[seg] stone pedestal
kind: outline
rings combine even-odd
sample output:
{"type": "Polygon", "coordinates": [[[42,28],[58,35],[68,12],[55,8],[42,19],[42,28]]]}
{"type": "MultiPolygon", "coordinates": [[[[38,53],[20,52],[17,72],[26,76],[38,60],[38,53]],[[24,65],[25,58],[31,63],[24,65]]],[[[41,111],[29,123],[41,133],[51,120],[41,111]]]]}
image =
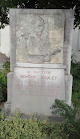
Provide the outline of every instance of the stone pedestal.
{"type": "Polygon", "coordinates": [[[65,66],[60,64],[61,65],[55,64],[20,64],[22,63],[18,64],[17,65],[14,69],[13,84],[12,95],[11,112],[14,113],[14,111],[17,107],[22,113],[27,114],[29,114],[37,112],[37,114],[49,115],[49,116],[53,115],[51,113],[50,107],[51,107],[54,102],[55,104],[55,99],[57,98],[61,100],[65,100],[65,66]]]}

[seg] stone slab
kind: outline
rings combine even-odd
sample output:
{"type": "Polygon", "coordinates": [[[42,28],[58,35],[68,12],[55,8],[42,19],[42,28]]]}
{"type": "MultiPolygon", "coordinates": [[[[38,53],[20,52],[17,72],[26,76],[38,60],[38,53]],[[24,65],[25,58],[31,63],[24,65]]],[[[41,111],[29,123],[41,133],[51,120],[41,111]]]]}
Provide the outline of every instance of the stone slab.
{"type": "Polygon", "coordinates": [[[66,66],[62,64],[40,64],[26,63],[17,63],[13,66],[20,67],[25,67],[30,68],[28,67],[33,68],[38,68],[36,67],[41,68],[55,69],[65,69],[66,71],[66,66]]]}
{"type": "Polygon", "coordinates": [[[64,21],[65,17],[64,13],[60,13],[56,12],[49,15],[45,14],[30,14],[32,13],[20,14],[16,15],[16,38],[17,42],[16,47],[16,62],[25,63],[63,63],[63,51],[64,33],[64,21]]]}
{"type": "Polygon", "coordinates": [[[20,112],[24,113],[25,114],[29,114],[37,112],[37,114],[50,115],[51,115],[51,111],[50,108],[55,101],[55,98],[57,98],[61,100],[65,100],[65,82],[64,69],[53,69],[37,68],[39,67],[35,68],[14,67],[13,85],[12,98],[11,109],[11,113],[14,113],[15,108],[19,108],[20,112]]]}

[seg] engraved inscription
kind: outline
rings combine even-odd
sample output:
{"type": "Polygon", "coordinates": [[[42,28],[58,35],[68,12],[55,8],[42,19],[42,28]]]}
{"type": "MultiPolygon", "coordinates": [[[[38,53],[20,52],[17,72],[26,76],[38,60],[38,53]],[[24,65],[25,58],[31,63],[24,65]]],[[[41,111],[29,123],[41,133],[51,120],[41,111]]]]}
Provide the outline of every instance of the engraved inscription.
{"type": "Polygon", "coordinates": [[[48,71],[44,70],[43,71],[39,70],[33,70],[32,72],[28,70],[27,72],[26,70],[26,74],[20,74],[19,78],[25,83],[21,84],[23,83],[19,84],[17,81],[15,88],[16,86],[16,88],[20,94],[20,95],[33,96],[44,96],[49,97],[47,96],[52,97],[58,97],[60,92],[62,91],[62,87],[60,85],[56,85],[56,81],[58,81],[58,76],[55,76],[54,73],[53,75],[51,71],[47,70],[48,71]]]}

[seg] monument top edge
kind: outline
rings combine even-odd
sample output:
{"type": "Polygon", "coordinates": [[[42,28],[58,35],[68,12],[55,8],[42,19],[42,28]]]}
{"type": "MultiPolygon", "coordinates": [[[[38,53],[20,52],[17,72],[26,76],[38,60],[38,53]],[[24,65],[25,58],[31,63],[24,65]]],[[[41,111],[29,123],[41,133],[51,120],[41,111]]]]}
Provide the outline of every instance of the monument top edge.
{"type": "Polygon", "coordinates": [[[49,68],[53,69],[55,68],[56,69],[66,69],[66,66],[62,64],[39,64],[25,63],[18,63],[14,64],[14,67],[22,67],[35,68],[46,68],[51,69],[49,68]]]}
{"type": "Polygon", "coordinates": [[[68,9],[25,9],[19,8],[21,9],[14,8],[10,8],[9,11],[10,13],[15,14],[13,13],[20,14],[57,14],[55,13],[64,14],[72,14],[73,15],[74,14],[74,10],[70,9],[72,10],[68,9]]]}

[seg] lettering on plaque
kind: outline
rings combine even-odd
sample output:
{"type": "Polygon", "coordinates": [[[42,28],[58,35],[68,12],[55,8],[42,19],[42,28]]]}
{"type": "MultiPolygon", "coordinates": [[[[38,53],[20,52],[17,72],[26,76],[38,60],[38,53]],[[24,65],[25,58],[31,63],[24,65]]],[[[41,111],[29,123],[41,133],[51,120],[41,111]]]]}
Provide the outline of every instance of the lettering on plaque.
{"type": "Polygon", "coordinates": [[[55,81],[58,80],[58,77],[53,75],[51,72],[52,71],[39,71],[38,70],[31,72],[32,71],[27,71],[26,74],[21,74],[20,76],[21,80],[26,80],[26,83],[22,84],[16,83],[16,90],[17,88],[19,93],[20,91],[20,95],[31,96],[38,96],[53,97],[58,97],[59,93],[63,90],[62,89],[60,85],[54,85],[55,81]],[[39,76],[39,79],[37,79],[37,76],[39,76]],[[53,84],[51,84],[47,82],[51,82],[53,84]],[[44,85],[43,83],[44,81],[44,85]]]}

